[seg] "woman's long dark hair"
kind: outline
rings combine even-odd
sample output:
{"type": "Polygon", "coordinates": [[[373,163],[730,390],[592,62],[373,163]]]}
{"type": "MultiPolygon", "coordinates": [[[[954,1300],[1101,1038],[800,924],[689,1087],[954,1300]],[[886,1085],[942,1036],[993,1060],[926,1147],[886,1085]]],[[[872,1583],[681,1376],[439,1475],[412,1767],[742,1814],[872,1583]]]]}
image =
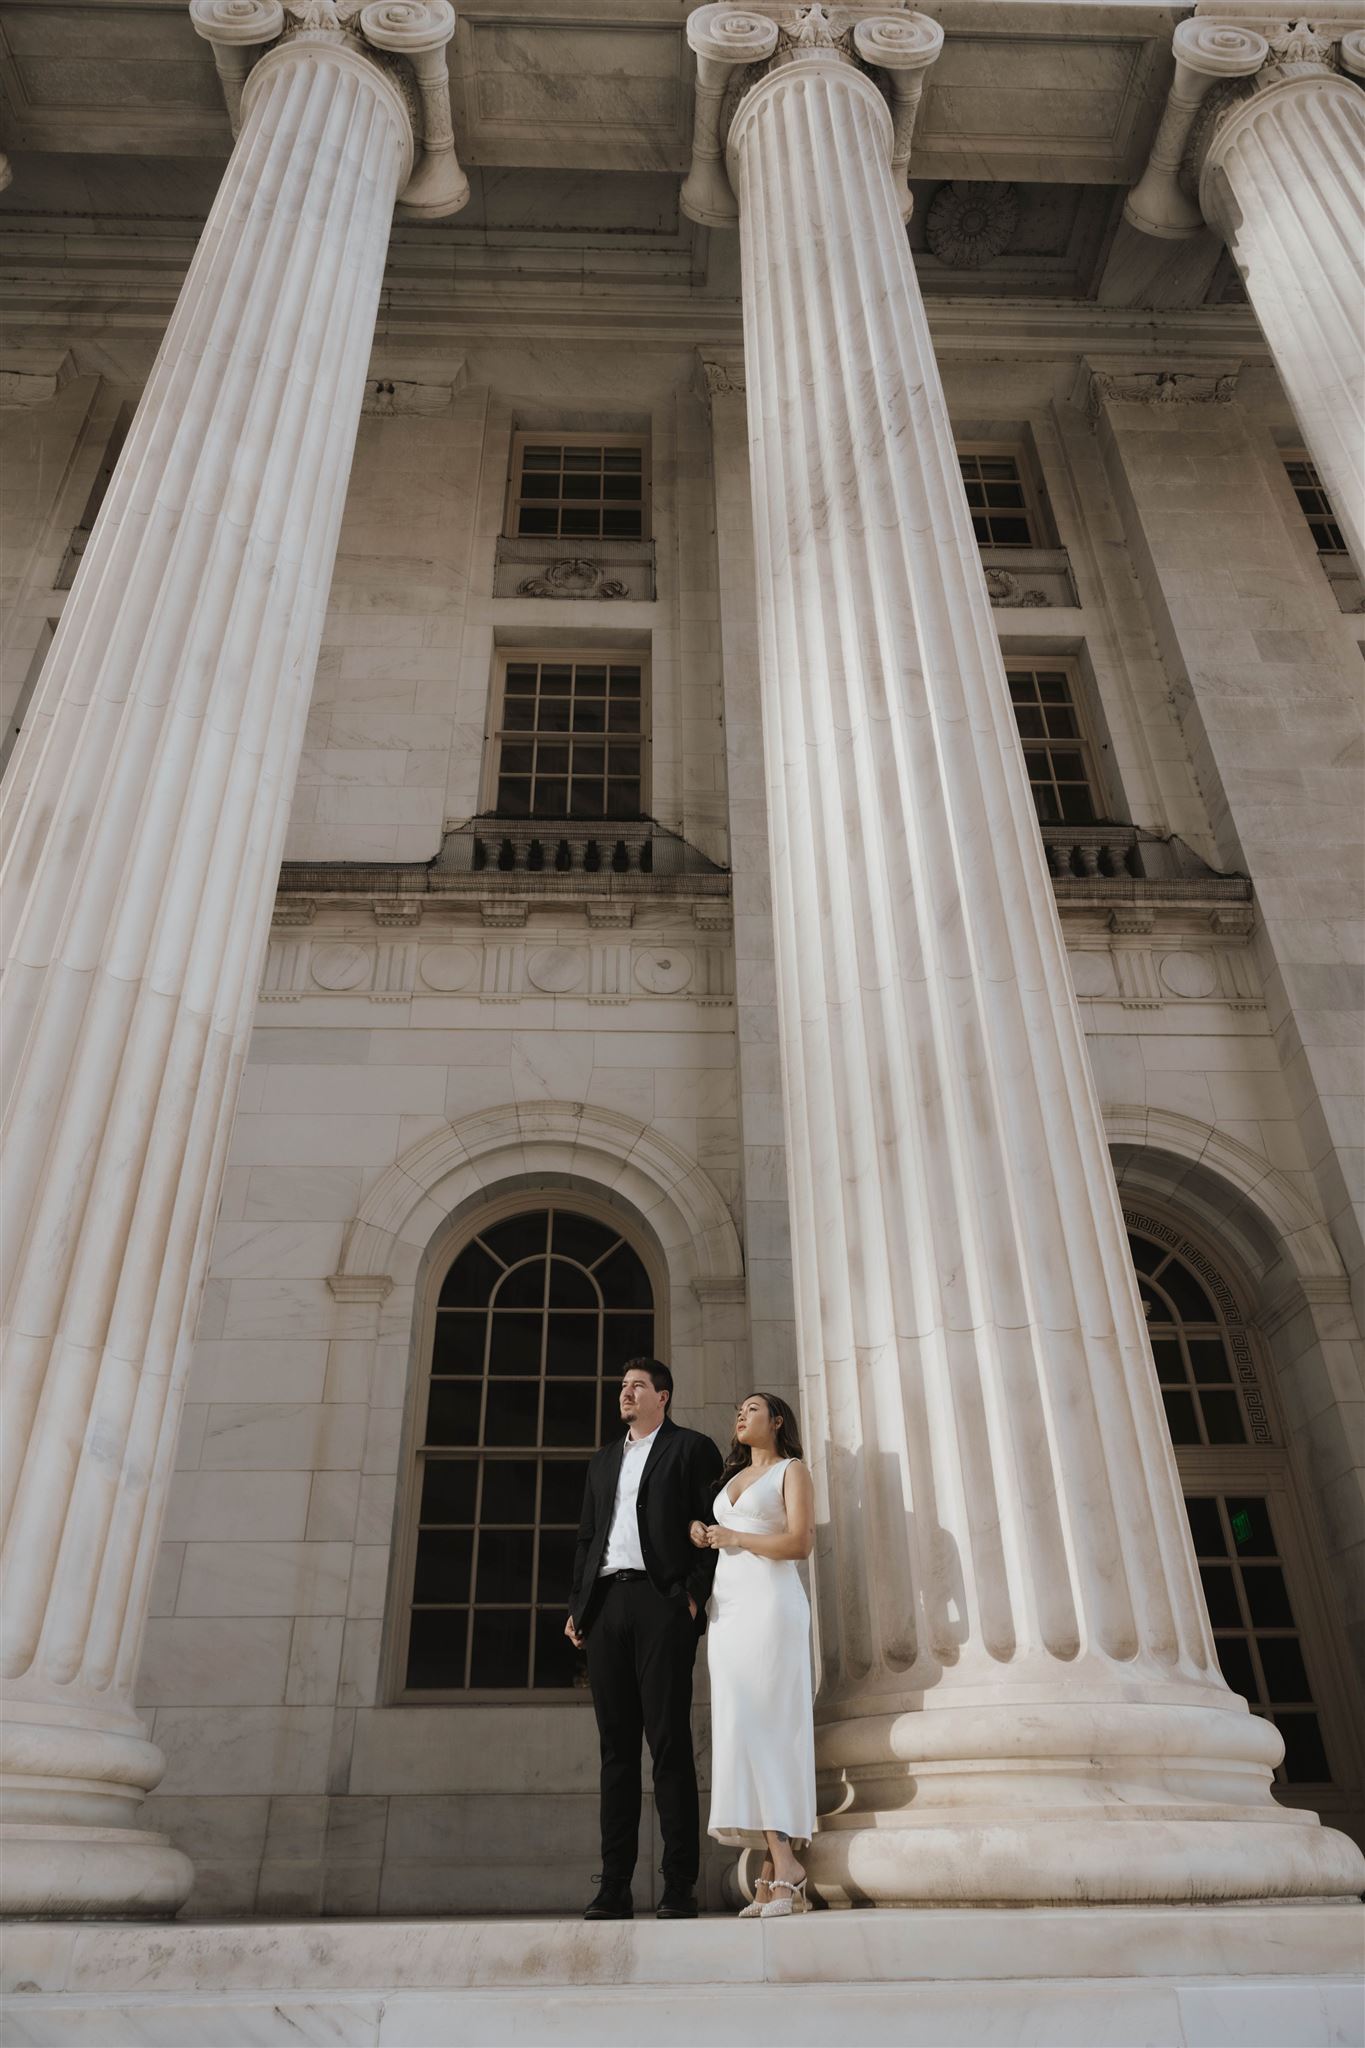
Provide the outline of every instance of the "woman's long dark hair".
{"type": "MultiPolygon", "coordinates": [[[[791,1406],[778,1396],[763,1391],[744,1396],[744,1401],[754,1398],[762,1400],[767,1407],[774,1426],[777,1452],[781,1456],[800,1459],[803,1455],[798,1420],[791,1406]]],[[[751,1449],[734,1437],[721,1476],[720,1487],[726,1487],[735,1474],[751,1464],[751,1449]]]]}

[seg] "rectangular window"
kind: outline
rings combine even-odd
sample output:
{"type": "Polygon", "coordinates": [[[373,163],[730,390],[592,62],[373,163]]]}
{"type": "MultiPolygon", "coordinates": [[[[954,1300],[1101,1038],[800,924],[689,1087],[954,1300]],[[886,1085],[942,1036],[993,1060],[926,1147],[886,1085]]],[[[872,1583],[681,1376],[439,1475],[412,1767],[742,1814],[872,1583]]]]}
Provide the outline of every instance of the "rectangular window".
{"type": "Polygon", "coordinates": [[[1035,667],[1007,659],[1006,670],[1012,704],[1040,824],[1088,824],[1102,816],[1097,800],[1091,745],[1081,717],[1072,665],[1056,660],[1035,667]]]}
{"type": "Polygon", "coordinates": [[[644,816],[648,793],[645,774],[646,724],[646,667],[640,655],[600,654],[509,654],[503,661],[494,745],[493,811],[500,817],[517,819],[629,821],[644,816]]]}
{"type": "Polygon", "coordinates": [[[958,454],[964,487],[978,545],[986,547],[1039,548],[1047,546],[1038,494],[1020,449],[983,444],[959,449],[958,454]]]}
{"type": "Polygon", "coordinates": [[[645,441],[612,436],[517,434],[513,443],[512,486],[508,531],[514,536],[641,540],[648,536],[648,467],[645,441]]]}
{"type": "Polygon", "coordinates": [[[1284,457],[1285,468],[1320,555],[1345,556],[1347,551],[1343,536],[1336,521],[1332,506],[1314,465],[1304,453],[1295,451],[1284,457]]]}

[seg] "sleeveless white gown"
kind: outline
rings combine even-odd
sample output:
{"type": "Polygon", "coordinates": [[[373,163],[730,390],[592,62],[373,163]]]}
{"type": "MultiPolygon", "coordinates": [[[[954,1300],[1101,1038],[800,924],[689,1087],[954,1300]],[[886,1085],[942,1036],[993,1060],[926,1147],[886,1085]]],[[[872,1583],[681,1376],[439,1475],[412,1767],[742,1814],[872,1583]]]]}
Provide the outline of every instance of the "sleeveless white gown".
{"type": "MultiPolygon", "coordinates": [[[[712,1788],[709,1834],[727,1844],[763,1847],[765,1829],[784,1832],[798,1847],[810,1841],[815,1819],[812,1677],[809,1606],[796,1561],[767,1559],[745,1551],[720,1551],[709,1607],[707,1636],[712,1718],[712,1788]]],[[[777,1535],[788,1527],[781,1483],[790,1460],[782,1460],[744,1490],[734,1506],[723,1489],[714,1502],[714,1522],[750,1534],[777,1535]]]]}

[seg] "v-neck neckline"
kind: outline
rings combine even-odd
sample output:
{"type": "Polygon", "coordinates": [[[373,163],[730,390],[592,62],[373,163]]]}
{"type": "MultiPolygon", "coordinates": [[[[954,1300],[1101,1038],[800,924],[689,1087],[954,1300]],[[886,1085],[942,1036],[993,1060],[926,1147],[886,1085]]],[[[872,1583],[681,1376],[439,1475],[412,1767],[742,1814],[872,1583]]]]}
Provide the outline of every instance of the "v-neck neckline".
{"type": "Polygon", "coordinates": [[[724,1489],[726,1502],[733,1509],[737,1508],[740,1500],[757,1487],[772,1472],[780,1469],[791,1460],[786,1458],[777,1460],[743,1489],[737,1498],[732,1496],[729,1485],[724,1489]]]}

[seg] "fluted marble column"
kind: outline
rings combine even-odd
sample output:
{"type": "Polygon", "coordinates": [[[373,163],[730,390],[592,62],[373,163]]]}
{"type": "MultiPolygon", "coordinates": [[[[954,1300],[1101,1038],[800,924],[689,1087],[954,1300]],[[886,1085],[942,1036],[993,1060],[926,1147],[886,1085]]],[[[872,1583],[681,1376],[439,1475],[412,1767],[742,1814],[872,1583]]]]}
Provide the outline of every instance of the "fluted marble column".
{"type": "Polygon", "coordinates": [[[726,159],[739,208],[766,756],[800,1356],[818,1499],[817,1599],[823,1676],[816,1718],[822,1818],[810,1865],[824,1894],[844,1902],[1155,1900],[1345,1892],[1365,1873],[1353,1845],[1270,1797],[1280,1738],[1226,1689],[1216,1663],[996,637],[892,172],[893,122],[869,67],[926,65],[942,36],[923,16],[712,7],[690,17],[693,47],[771,63],[732,115],[726,159]]]}
{"type": "MultiPolygon", "coordinates": [[[[32,1914],[145,1914],[173,1912],[187,1894],[191,1866],[163,1837],[138,1830],[136,1808],[163,1768],[130,1703],[187,1362],[339,530],[395,199],[413,165],[412,121],[390,59],[375,61],[350,10],[263,0],[194,0],[195,25],[207,35],[283,37],[245,77],[241,131],[49,656],[40,698],[15,756],[3,891],[9,961],[3,989],[5,1304],[2,1894],[5,1911],[32,1914]]],[[[454,20],[446,0],[384,0],[366,10],[382,37],[425,18],[430,42],[444,44],[454,20]]]]}
{"type": "Polygon", "coordinates": [[[1176,75],[1148,169],[1124,210],[1131,224],[1162,237],[1180,237],[1208,222],[1223,236],[1236,264],[1348,546],[1365,575],[1365,239],[1365,91],[1352,73],[1365,72],[1365,33],[1315,13],[1312,23],[1267,20],[1262,9],[1254,26],[1220,17],[1190,18],[1175,30],[1176,75]]]}

